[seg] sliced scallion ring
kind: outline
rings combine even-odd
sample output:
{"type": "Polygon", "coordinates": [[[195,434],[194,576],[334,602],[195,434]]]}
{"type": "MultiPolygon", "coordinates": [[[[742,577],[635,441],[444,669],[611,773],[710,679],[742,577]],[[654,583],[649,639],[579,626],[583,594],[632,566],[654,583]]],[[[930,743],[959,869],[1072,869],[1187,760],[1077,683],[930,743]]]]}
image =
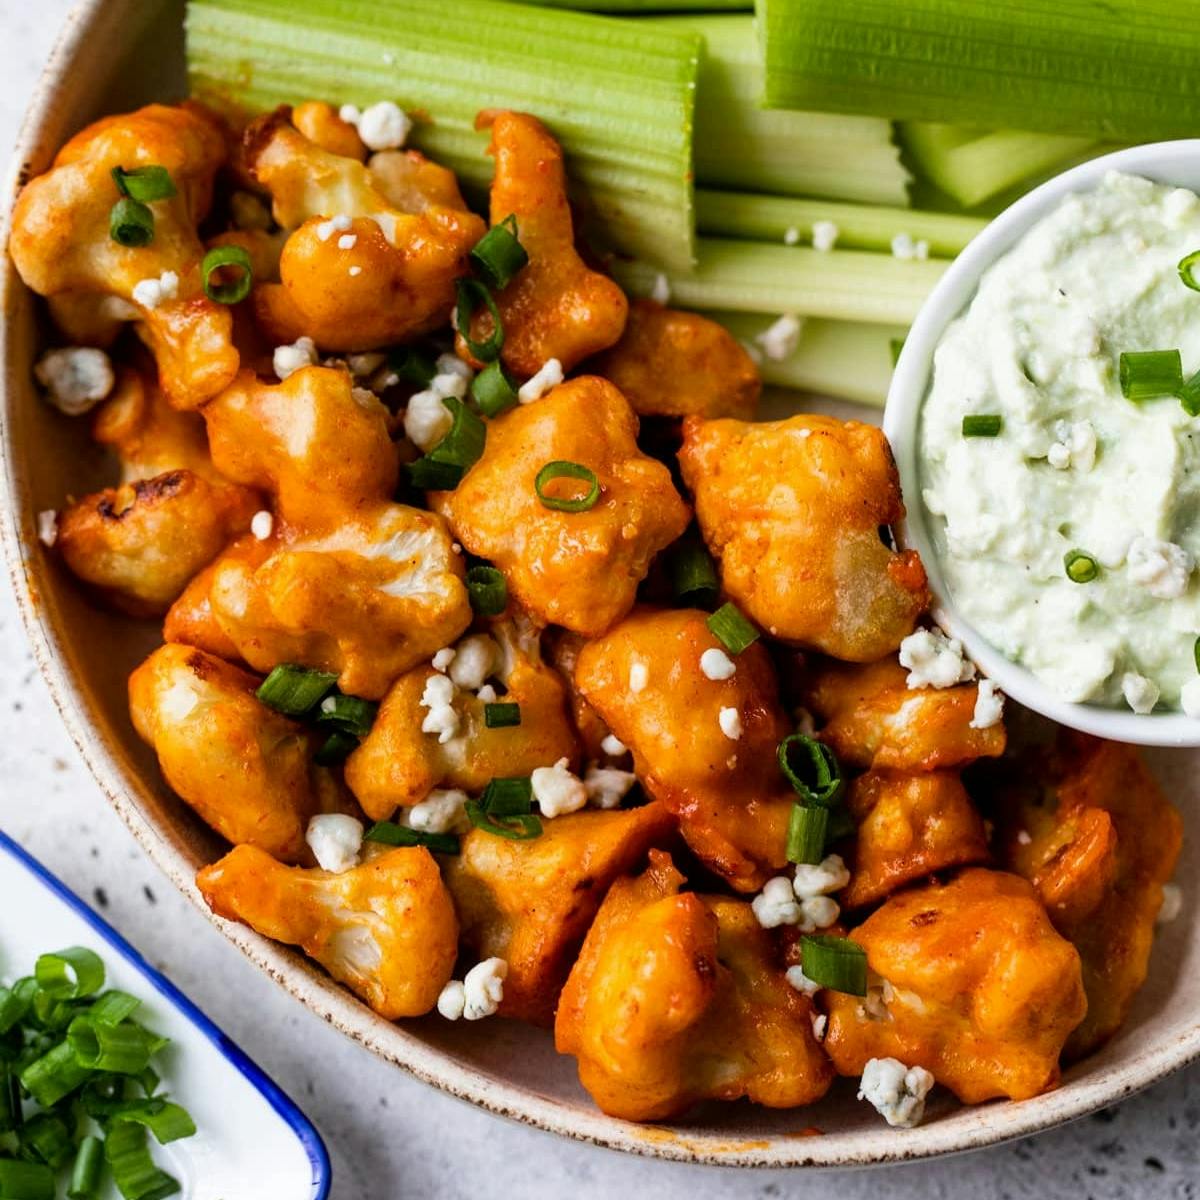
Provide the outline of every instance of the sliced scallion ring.
{"type": "Polygon", "coordinates": [[[320,766],[333,766],[343,763],[359,744],[359,738],[344,729],[334,729],[313,755],[313,762],[320,766]]]}
{"type": "Polygon", "coordinates": [[[112,240],[126,247],[143,247],[153,242],[155,229],[153,213],[145,203],[123,196],[110,209],[109,229],[112,240]]]}
{"type": "Polygon", "coordinates": [[[496,616],[504,612],[508,602],[506,581],[504,575],[496,567],[486,564],[476,564],[469,568],[466,575],[468,595],[473,611],[480,616],[496,616]]]}
{"type": "Polygon", "coordinates": [[[437,372],[435,362],[429,354],[416,347],[398,347],[389,354],[388,361],[389,368],[403,380],[421,389],[427,388],[437,372]]]}
{"type": "Polygon", "coordinates": [[[531,840],[541,835],[543,830],[539,817],[531,813],[498,816],[487,812],[478,801],[470,800],[465,805],[466,815],[473,826],[490,834],[514,841],[531,840]]]}
{"type": "Polygon", "coordinates": [[[491,227],[469,253],[469,258],[473,265],[495,290],[502,290],[529,261],[529,256],[519,241],[516,214],[511,214],[498,224],[491,227]]]}
{"type": "Polygon", "coordinates": [[[57,1193],[56,1172],[44,1163],[22,1161],[17,1159],[2,1159],[0,1163],[0,1197],[4,1200],[55,1200],[57,1193]]]}
{"type": "Polygon", "coordinates": [[[532,785],[529,777],[496,777],[489,782],[479,800],[480,806],[490,815],[507,816],[526,814],[532,812],[532,785]]]}
{"type": "Polygon", "coordinates": [[[850,939],[833,935],[809,935],[801,937],[801,963],[805,977],[826,988],[851,995],[865,996],[867,992],[867,959],[865,949],[850,939]]]}
{"type": "Polygon", "coordinates": [[[1193,290],[1200,291],[1200,281],[1196,277],[1195,273],[1200,264],[1200,249],[1187,254],[1178,264],[1178,271],[1183,284],[1193,290]]]}
{"type": "Polygon", "coordinates": [[[1197,372],[1184,383],[1178,393],[1178,397],[1185,412],[1192,417],[1200,416],[1200,372],[1197,372]]]}
{"type": "Polygon", "coordinates": [[[535,488],[538,498],[544,507],[552,510],[573,513],[583,512],[592,509],[599,499],[601,492],[599,480],[591,469],[581,464],[565,460],[555,460],[545,464],[538,472],[535,478],[535,488]],[[545,490],[552,481],[565,478],[582,481],[590,485],[588,491],[583,496],[565,497],[548,494],[545,490]]]}
{"type": "Polygon", "coordinates": [[[257,690],[256,695],[259,700],[269,707],[290,717],[304,717],[333,689],[338,675],[292,664],[281,664],[273,669],[257,690]]]}
{"type": "Polygon", "coordinates": [[[1119,357],[1119,380],[1122,393],[1125,398],[1135,401],[1178,395],[1183,386],[1181,356],[1178,349],[1138,352],[1122,352],[1119,357]]]}
{"type": "Polygon", "coordinates": [[[135,1023],[103,1024],[95,1022],[86,1014],[73,1019],[68,1029],[68,1041],[78,1063],[92,1070],[129,1075],[138,1074],[149,1065],[153,1042],[143,1029],[135,1023]]]}
{"type": "Polygon", "coordinates": [[[243,247],[236,245],[222,245],[209,250],[204,257],[201,268],[204,290],[207,297],[214,302],[226,305],[233,305],[243,300],[249,295],[253,282],[253,271],[250,256],[243,247]],[[214,281],[213,276],[216,272],[234,269],[239,273],[232,282],[222,283],[214,281]]]}
{"type": "Polygon", "coordinates": [[[378,713],[379,703],[336,691],[323,698],[318,707],[316,719],[319,724],[330,724],[359,738],[368,736],[378,713]]]}
{"type": "Polygon", "coordinates": [[[34,976],[42,992],[57,1000],[73,1000],[91,995],[99,991],[104,985],[105,973],[103,962],[97,954],[89,949],[76,946],[53,953],[42,954],[36,961],[34,976]]]}
{"type": "Polygon", "coordinates": [[[1003,423],[1002,416],[998,414],[969,414],[963,416],[961,426],[962,437],[997,437],[1001,432],[1003,423]]]}
{"type": "Polygon", "coordinates": [[[149,165],[128,170],[118,166],[112,168],[111,175],[121,195],[143,203],[147,203],[170,198],[177,194],[177,190],[167,169],[160,165],[149,165]]]}
{"type": "Polygon", "coordinates": [[[707,625],[709,629],[732,655],[738,655],[760,638],[759,632],[732,602],[727,602],[707,618],[707,625]]]}
{"type": "Polygon", "coordinates": [[[1067,576],[1073,583],[1084,584],[1094,581],[1100,573],[1100,568],[1096,559],[1084,550],[1074,549],[1064,554],[1064,568],[1067,576]]]}
{"type": "Polygon", "coordinates": [[[59,1170],[72,1160],[74,1152],[74,1142],[71,1130],[61,1116],[55,1113],[39,1113],[32,1116],[20,1126],[17,1132],[20,1149],[23,1157],[44,1163],[55,1170],[59,1170]]]}
{"type": "Polygon", "coordinates": [[[518,402],[517,385],[499,360],[488,364],[472,381],[470,388],[471,394],[481,413],[489,417],[495,417],[516,406],[518,402]]]}
{"type": "Polygon", "coordinates": [[[79,1143],[67,1189],[68,1200],[94,1200],[98,1196],[104,1162],[103,1153],[103,1141],[94,1135],[85,1135],[79,1143]]]}
{"type": "Polygon", "coordinates": [[[829,809],[818,805],[808,806],[797,803],[792,808],[787,835],[786,852],[788,861],[800,864],[818,864],[823,860],[829,821],[829,809]]]}
{"type": "Polygon", "coordinates": [[[422,458],[407,466],[409,478],[415,486],[428,490],[453,490],[482,455],[486,444],[487,427],[477,414],[456,397],[444,397],[442,403],[452,413],[453,421],[450,429],[440,442],[422,458]]]}
{"type": "Polygon", "coordinates": [[[484,710],[485,727],[490,728],[502,728],[519,726],[521,722],[521,712],[519,704],[509,702],[485,703],[484,710]]]}
{"type": "Polygon", "coordinates": [[[836,756],[829,746],[805,734],[797,732],[787,736],[778,744],[777,757],[781,769],[804,805],[832,806],[838,802],[844,786],[841,768],[836,756]]]}
{"type": "Polygon", "coordinates": [[[364,835],[364,840],[396,847],[424,846],[432,852],[452,855],[460,853],[460,840],[456,835],[447,833],[437,833],[417,830],[388,821],[381,821],[375,823],[364,835]]]}
{"type": "Polygon", "coordinates": [[[1198,672],[1200,672],[1200,637],[1197,637],[1193,649],[1193,655],[1195,664],[1198,672]]]}
{"type": "Polygon", "coordinates": [[[719,583],[715,563],[703,543],[696,539],[678,542],[668,555],[668,569],[676,602],[687,607],[710,607],[716,600],[719,588],[719,583]]]}
{"type": "Polygon", "coordinates": [[[146,1130],[138,1123],[121,1121],[112,1125],[105,1140],[104,1151],[114,1182],[122,1196],[129,1200],[161,1200],[180,1191],[180,1186],[175,1179],[157,1167],[150,1155],[146,1130]]]}
{"type": "Polygon", "coordinates": [[[905,338],[892,338],[888,340],[891,357],[893,367],[897,365],[905,343],[905,338]]]}
{"type": "Polygon", "coordinates": [[[455,322],[458,331],[463,338],[471,355],[481,362],[490,362],[498,358],[504,343],[504,331],[499,310],[488,288],[476,279],[462,278],[456,281],[457,300],[455,322]],[[492,332],[485,342],[474,341],[471,335],[472,318],[481,305],[486,306],[492,320],[492,332]]]}

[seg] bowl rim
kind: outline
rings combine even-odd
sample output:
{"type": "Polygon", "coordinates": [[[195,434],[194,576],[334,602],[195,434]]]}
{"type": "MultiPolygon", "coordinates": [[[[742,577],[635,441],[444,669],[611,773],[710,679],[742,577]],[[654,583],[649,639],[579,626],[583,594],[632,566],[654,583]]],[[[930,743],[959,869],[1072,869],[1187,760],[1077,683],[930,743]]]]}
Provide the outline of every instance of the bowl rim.
{"type": "Polygon", "coordinates": [[[982,275],[1016,244],[1034,224],[1054,210],[1066,195],[1095,188],[1109,171],[1115,170],[1144,176],[1163,183],[1179,183],[1173,172],[1181,161],[1191,163],[1194,179],[1200,163],[1200,138],[1139,145],[1096,158],[1055,176],[1014,203],[985,227],[954,260],[922,306],[906,338],[890,385],[882,424],[896,460],[903,495],[909,498],[905,517],[896,527],[897,542],[920,553],[934,597],[930,613],[945,633],[960,641],[972,660],[1012,699],[1056,722],[1101,737],[1140,745],[1179,748],[1200,746],[1200,721],[1177,711],[1145,714],[1063,700],[1026,668],[1006,657],[962,614],[945,584],[920,491],[918,452],[920,413],[928,390],[935,350],[949,324],[963,314],[974,297],[982,275]]]}
{"type": "MultiPolygon", "coordinates": [[[[39,597],[53,593],[55,581],[38,549],[28,475],[8,436],[9,415],[28,393],[28,381],[12,345],[13,314],[24,289],[6,253],[0,253],[0,467],[0,542],[33,655],[69,736],[103,793],[151,859],[218,929],[261,969],[303,1005],[376,1054],[444,1092],[496,1114],[549,1132],[612,1149],[686,1163],[724,1166],[846,1168],[909,1162],[997,1145],[1077,1119],[1144,1089],[1200,1056],[1200,1021],[1180,1036],[1030,1100],[974,1106],[900,1134],[885,1125],[814,1137],[779,1134],[756,1137],[727,1132],[631,1123],[568,1104],[460,1061],[426,1042],[408,1027],[383,1020],[302,956],[239,925],[218,919],[200,897],[180,839],[166,825],[153,822],[139,800],[150,792],[90,720],[86,688],[69,664],[66,623],[39,597]]],[[[71,78],[75,64],[95,50],[133,0],[81,0],[70,14],[33,94],[17,139],[0,214],[0,240],[6,242],[12,201],[27,165],[48,159],[55,133],[55,110],[63,90],[79,86],[71,78]]]]}

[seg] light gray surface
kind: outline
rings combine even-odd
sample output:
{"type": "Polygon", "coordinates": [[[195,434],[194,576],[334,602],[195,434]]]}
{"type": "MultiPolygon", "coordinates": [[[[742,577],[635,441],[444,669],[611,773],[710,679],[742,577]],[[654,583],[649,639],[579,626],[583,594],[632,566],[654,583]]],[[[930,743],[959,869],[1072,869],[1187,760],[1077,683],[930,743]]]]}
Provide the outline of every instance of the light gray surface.
{"type": "MultiPolygon", "coordinates": [[[[334,1160],[336,1200],[505,1197],[535,1200],[635,1195],[653,1200],[747,1200],[751,1197],[819,1197],[941,1200],[1037,1196],[1041,1199],[1192,1197],[1200,1193],[1200,1069],[1193,1069],[1110,1111],[1023,1143],[952,1160],[870,1173],[813,1174],[692,1168],[617,1155],[507,1124],[436,1093],[376,1059],[316,1019],[263,977],[184,900],[147,860],[95,787],[62,729],[31,659],[13,599],[0,583],[0,824],[99,909],[150,959],[176,981],[300,1103],[324,1135],[334,1160]]],[[[6,156],[30,89],[70,0],[0,0],[0,149],[6,156]]],[[[240,1200],[293,1200],[289,1197],[264,1197],[251,1186],[240,1200]]]]}

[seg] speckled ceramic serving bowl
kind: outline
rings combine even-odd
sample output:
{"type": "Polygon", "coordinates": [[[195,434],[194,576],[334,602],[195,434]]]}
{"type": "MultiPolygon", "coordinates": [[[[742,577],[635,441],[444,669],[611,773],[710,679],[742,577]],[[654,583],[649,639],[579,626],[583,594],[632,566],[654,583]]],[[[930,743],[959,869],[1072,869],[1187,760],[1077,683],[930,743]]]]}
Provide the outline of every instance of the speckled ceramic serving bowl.
{"type": "MultiPolygon", "coordinates": [[[[775,1113],[744,1104],[704,1106],[679,1126],[639,1126],[608,1118],[596,1111],[577,1083],[572,1061],[555,1056],[549,1034],[503,1021],[451,1025],[435,1018],[396,1025],[383,1021],[303,958],[236,925],[219,925],[241,950],[303,1003],[365,1046],[435,1086],[490,1110],[554,1132],[624,1150],[679,1160],[733,1165],[832,1166],[868,1165],[962,1151],[1029,1134],[1095,1110],[1152,1083],[1200,1054],[1200,929],[1184,916],[1159,940],[1149,982],[1125,1031],[1101,1053],[1070,1071],[1061,1089],[1029,1102],[960,1109],[940,1091],[924,1125],[913,1131],[891,1131],[867,1105],[855,1102],[853,1082],[842,1080],[819,1106],[775,1113]]],[[[163,784],[151,754],[131,729],[126,707],[126,676],[157,640],[157,627],[124,620],[90,606],[70,579],[36,543],[35,513],[111,480],[105,463],[88,440],[86,422],[70,422],[38,401],[29,371],[41,337],[35,305],[4,258],[0,268],[4,313],[0,334],[2,367],[3,541],[31,641],[64,722],[105,793],[152,858],[207,913],[192,884],[196,868],[221,853],[220,843],[163,784]]],[[[181,1],[88,0],[70,20],[32,102],[19,142],[8,194],[29,174],[44,169],[62,140],[102,113],[183,94],[181,1]]],[[[1161,754],[1154,763],[1176,797],[1190,787],[1198,760],[1190,754],[1161,754]]],[[[1179,878],[1196,879],[1200,863],[1189,844],[1179,878]]]]}
{"type": "Polygon", "coordinates": [[[895,454],[909,513],[897,532],[902,542],[920,552],[934,593],[933,617],[950,635],[959,639],[971,657],[1004,693],[1053,720],[1104,738],[1164,747],[1200,747],[1200,722],[1177,712],[1134,713],[1128,709],[1067,702],[1029,670],[1005,657],[963,616],[945,584],[934,546],[933,523],[920,498],[919,436],[921,409],[931,381],[934,353],[948,325],[967,309],[985,272],[1018,243],[1032,227],[1055,210],[1066,196],[1096,188],[1110,169],[1196,190],[1200,189],[1200,139],[1142,145],[1094,159],[1054,177],[1012,205],[977,235],[941,278],[910,329],[890,389],[883,423],[895,454]]]}

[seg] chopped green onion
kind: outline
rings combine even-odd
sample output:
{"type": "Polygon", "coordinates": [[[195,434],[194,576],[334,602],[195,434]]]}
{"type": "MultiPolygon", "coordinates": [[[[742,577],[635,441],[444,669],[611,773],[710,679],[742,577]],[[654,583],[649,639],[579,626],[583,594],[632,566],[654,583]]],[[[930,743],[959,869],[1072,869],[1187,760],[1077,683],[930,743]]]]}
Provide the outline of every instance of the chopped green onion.
{"type": "Polygon", "coordinates": [[[137,1075],[137,1083],[142,1089],[146,1098],[153,1098],[162,1079],[152,1066],[148,1066],[137,1075]]]}
{"type": "Polygon", "coordinates": [[[1200,291],[1200,282],[1195,275],[1195,270],[1200,261],[1200,249],[1187,254],[1178,264],[1178,272],[1183,283],[1192,290],[1200,291]]]}
{"type": "Polygon", "coordinates": [[[76,946],[55,953],[43,954],[36,960],[35,973],[36,981],[43,992],[57,999],[76,999],[92,995],[103,987],[105,976],[104,964],[99,956],[89,949],[76,946]]]}
{"type": "Polygon", "coordinates": [[[500,777],[490,780],[479,800],[480,806],[489,814],[503,816],[526,814],[532,812],[532,785],[529,777],[500,777]]]}
{"type": "Polygon", "coordinates": [[[517,387],[515,382],[499,360],[490,363],[476,375],[470,386],[471,394],[481,412],[487,417],[495,417],[517,405],[518,401],[517,387]]]}
{"type": "Polygon", "coordinates": [[[1183,386],[1182,369],[1180,351],[1170,350],[1139,352],[1122,352],[1119,357],[1119,380],[1122,393],[1125,398],[1135,401],[1177,395],[1183,386]]]}
{"type": "Polygon", "coordinates": [[[105,1142],[105,1157],[110,1167],[113,1179],[124,1200],[161,1200],[181,1190],[178,1182],[155,1164],[150,1155],[146,1132],[139,1124],[123,1121],[112,1125],[105,1142]]]}
{"type": "Polygon", "coordinates": [[[19,1081],[6,1067],[0,1077],[0,1134],[11,1132],[17,1128],[23,1119],[19,1081]]]}
{"type": "Polygon", "coordinates": [[[181,1106],[172,1102],[159,1100],[148,1100],[128,1105],[113,1116],[113,1122],[129,1122],[148,1128],[160,1145],[196,1134],[196,1127],[189,1113],[181,1106]]]}
{"type": "Polygon", "coordinates": [[[331,724],[343,731],[361,738],[369,734],[377,716],[379,706],[377,702],[346,694],[336,690],[327,696],[319,704],[316,716],[317,724],[331,724]]]}
{"type": "Polygon", "coordinates": [[[0,1200],[56,1200],[56,1173],[44,1164],[26,1162],[13,1159],[0,1159],[0,1200]]]}
{"type": "Polygon", "coordinates": [[[410,479],[415,486],[428,490],[452,490],[482,455],[486,444],[487,429],[482,420],[462,401],[454,397],[446,397],[441,401],[453,416],[452,426],[445,436],[430,452],[407,468],[410,479]]]}
{"type": "Polygon", "coordinates": [[[778,745],[777,758],[781,769],[804,805],[832,806],[839,800],[844,786],[840,765],[832,749],[824,743],[799,732],[786,736],[778,745]]]}
{"type": "Polygon", "coordinates": [[[1200,416],[1200,372],[1197,372],[1181,386],[1178,394],[1182,407],[1188,415],[1193,417],[1200,416]]]}
{"type": "Polygon", "coordinates": [[[22,1156],[30,1160],[44,1163],[55,1170],[61,1169],[73,1156],[74,1146],[72,1132],[61,1116],[50,1112],[43,1112],[32,1116],[21,1126],[18,1135],[22,1156]]]}
{"type": "Polygon", "coordinates": [[[143,247],[154,241],[154,217],[152,211],[144,203],[124,196],[114,204],[110,212],[109,229],[111,239],[126,247],[143,247]]]}
{"type": "Polygon", "coordinates": [[[27,1064],[20,1072],[19,1077],[23,1087],[42,1108],[51,1108],[86,1082],[93,1073],[91,1069],[79,1063],[69,1042],[64,1039],[40,1057],[27,1064]]]}
{"type": "Polygon", "coordinates": [[[99,996],[87,1012],[88,1018],[99,1024],[117,1024],[129,1017],[141,1005],[137,997],[113,988],[99,996]]]}
{"type": "Polygon", "coordinates": [[[511,280],[529,261],[529,256],[518,239],[518,230],[515,214],[511,214],[498,224],[491,227],[469,253],[470,261],[494,289],[502,290],[511,280]]]}
{"type": "Polygon", "coordinates": [[[314,753],[313,762],[320,766],[333,766],[343,763],[346,759],[359,745],[359,738],[343,729],[335,729],[314,753]]]}
{"type": "Polygon", "coordinates": [[[455,325],[473,357],[480,361],[489,362],[497,359],[504,344],[504,332],[500,314],[494,299],[486,286],[477,280],[469,278],[462,278],[456,281],[457,302],[455,325]],[[491,335],[483,342],[476,342],[471,335],[471,323],[474,314],[482,303],[490,313],[493,325],[491,335]]]}
{"type": "Polygon", "coordinates": [[[962,417],[961,432],[963,437],[984,437],[989,438],[998,436],[1002,429],[1003,420],[1000,414],[969,414],[962,417]]]}
{"type": "Polygon", "coordinates": [[[207,297],[214,302],[226,305],[233,305],[245,299],[250,293],[253,281],[252,263],[248,252],[241,246],[230,244],[213,248],[204,255],[201,268],[204,290],[207,297]],[[237,279],[228,283],[213,282],[212,277],[216,272],[233,268],[238,272],[237,279]]]}
{"type": "Polygon", "coordinates": [[[707,618],[707,626],[729,652],[735,656],[740,654],[761,636],[758,631],[732,602],[728,602],[707,618]]]}
{"type": "Polygon", "coordinates": [[[503,728],[521,725],[521,712],[519,703],[486,703],[484,708],[485,727],[490,728],[503,728]]]}
{"type": "Polygon", "coordinates": [[[905,344],[905,338],[891,338],[889,341],[889,349],[893,366],[897,365],[905,344]]]}
{"type": "Polygon", "coordinates": [[[460,850],[460,840],[456,835],[447,833],[438,833],[416,830],[388,821],[381,821],[375,823],[364,835],[364,840],[391,846],[407,847],[414,846],[424,846],[434,853],[449,854],[458,854],[460,850]]]}
{"type": "Polygon", "coordinates": [[[337,679],[336,674],[290,664],[281,664],[273,669],[255,693],[257,698],[267,706],[290,717],[302,717],[308,714],[326,695],[333,687],[337,679]]]}
{"type": "Polygon", "coordinates": [[[575,513],[589,510],[594,507],[600,497],[601,489],[597,476],[592,470],[580,464],[564,460],[555,460],[545,464],[538,472],[535,478],[535,490],[543,507],[557,511],[575,513]],[[564,497],[547,494],[545,488],[553,481],[562,478],[579,480],[589,484],[589,490],[582,496],[564,497]]]}
{"type": "Polygon", "coordinates": [[[466,814],[472,825],[490,834],[510,840],[531,840],[541,835],[542,827],[539,817],[531,813],[502,816],[495,816],[485,811],[481,804],[473,800],[468,800],[465,806],[466,814]]]}
{"type": "Polygon", "coordinates": [[[469,568],[466,575],[466,583],[470,602],[474,613],[483,616],[495,616],[503,613],[507,605],[507,587],[505,578],[501,571],[493,566],[485,564],[478,564],[469,568]]]}
{"type": "Polygon", "coordinates": [[[1085,551],[1074,549],[1064,554],[1064,566],[1067,577],[1072,581],[1079,584],[1084,584],[1095,580],[1101,571],[1096,559],[1085,551]]]}
{"type": "Polygon", "coordinates": [[[67,1190],[68,1200],[96,1200],[99,1190],[104,1161],[103,1154],[104,1143],[100,1138],[90,1135],[85,1135],[79,1144],[67,1190]]]}
{"type": "Polygon", "coordinates": [[[111,175],[121,195],[143,203],[168,199],[177,195],[177,190],[167,169],[160,165],[148,165],[128,170],[118,166],[112,168],[111,175]]]}
{"type": "Polygon", "coordinates": [[[388,359],[388,367],[403,380],[421,389],[427,388],[436,373],[436,364],[430,355],[416,347],[398,347],[390,352],[388,359]]]}
{"type": "Polygon", "coordinates": [[[125,1075],[138,1074],[148,1066],[151,1057],[153,1041],[141,1027],[131,1022],[116,1024],[98,1024],[87,1015],[79,1015],[71,1023],[68,1030],[68,1042],[78,1064],[92,1070],[125,1075]]]}
{"type": "Polygon", "coordinates": [[[676,602],[685,607],[709,607],[715,602],[720,587],[714,561],[702,542],[690,539],[677,543],[668,555],[668,569],[676,602]]]}
{"type": "Polygon", "coordinates": [[[848,938],[831,935],[809,935],[801,937],[801,958],[803,972],[809,979],[825,988],[857,996],[865,996],[867,991],[867,959],[865,950],[857,943],[848,938]]]}
{"type": "Polygon", "coordinates": [[[823,860],[829,821],[829,809],[821,806],[807,806],[797,803],[792,807],[787,836],[786,850],[788,862],[804,864],[818,864],[823,860]]]}
{"type": "Polygon", "coordinates": [[[18,980],[9,988],[0,988],[0,1034],[6,1034],[27,1016],[39,991],[37,981],[32,975],[18,980]]]}
{"type": "Polygon", "coordinates": [[[1198,672],[1200,672],[1200,637],[1197,638],[1194,644],[1193,653],[1194,661],[1198,672]]]}

